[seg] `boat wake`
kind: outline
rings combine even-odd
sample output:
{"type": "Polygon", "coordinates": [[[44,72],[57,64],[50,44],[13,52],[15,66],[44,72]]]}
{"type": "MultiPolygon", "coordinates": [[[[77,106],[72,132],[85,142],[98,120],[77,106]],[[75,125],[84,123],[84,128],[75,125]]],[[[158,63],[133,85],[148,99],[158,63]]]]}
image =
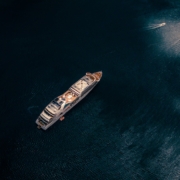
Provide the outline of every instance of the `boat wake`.
{"type": "Polygon", "coordinates": [[[161,23],[159,24],[153,24],[146,27],[143,27],[142,30],[152,30],[162,27],[166,25],[166,23],[161,23]]]}

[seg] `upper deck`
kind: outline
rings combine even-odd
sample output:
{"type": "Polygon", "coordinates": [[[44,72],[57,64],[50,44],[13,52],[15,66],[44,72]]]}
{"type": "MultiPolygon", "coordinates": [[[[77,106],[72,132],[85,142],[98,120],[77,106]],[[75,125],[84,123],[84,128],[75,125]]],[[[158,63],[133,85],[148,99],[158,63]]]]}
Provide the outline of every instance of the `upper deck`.
{"type": "Polygon", "coordinates": [[[65,92],[61,97],[65,100],[66,104],[69,103],[70,103],[76,100],[78,96],[74,93],[71,91],[69,90],[65,92]]]}
{"type": "Polygon", "coordinates": [[[96,82],[100,81],[100,80],[102,76],[102,72],[100,70],[99,72],[91,73],[87,72],[85,76],[84,76],[74,84],[71,86],[71,88],[80,94],[89,86],[95,82],[96,80],[96,82]]]}

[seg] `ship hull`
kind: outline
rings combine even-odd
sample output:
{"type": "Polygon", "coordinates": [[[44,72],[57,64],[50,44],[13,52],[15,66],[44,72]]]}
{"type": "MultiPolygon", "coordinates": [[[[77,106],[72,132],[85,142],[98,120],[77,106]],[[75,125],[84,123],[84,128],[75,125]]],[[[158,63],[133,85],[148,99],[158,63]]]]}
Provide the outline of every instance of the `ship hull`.
{"type": "MultiPolygon", "coordinates": [[[[64,103],[63,110],[59,110],[54,116],[54,117],[50,119],[50,121],[47,120],[47,114],[51,116],[52,111],[50,111],[47,107],[51,107],[49,105],[53,106],[50,104],[47,106],[46,107],[35,122],[38,126],[38,128],[40,128],[44,130],[46,130],[59,120],[63,120],[62,117],[75,106],[91,92],[98,83],[100,81],[102,74],[101,72],[97,72],[99,76],[99,74],[100,74],[100,78],[90,73],[86,73],[87,76],[85,76],[78,81],[73,85],[71,86],[67,92],[60,96],[59,97],[59,98],[64,100],[65,97],[67,101],[67,102],[64,103]],[[83,87],[83,82],[85,85],[85,81],[88,85],[86,85],[82,92],[79,94],[74,94],[78,92],[77,86],[79,85],[82,89],[83,87]],[[91,81],[94,80],[90,85],[88,84],[87,79],[88,76],[92,76],[91,79],[91,81]],[[68,99],[69,97],[69,95],[71,95],[70,100],[68,99]],[[65,109],[65,105],[69,105],[66,107],[65,109]],[[42,113],[45,112],[46,114],[42,113]],[[68,102],[71,101],[71,103],[68,102]],[[71,100],[72,98],[72,102],[71,100]]],[[[89,80],[90,81],[90,77],[89,80]]]]}
{"type": "MultiPolygon", "coordinates": [[[[45,127],[41,126],[42,129],[45,130],[46,130],[59,120],[60,120],[61,116],[62,117],[75,106],[89,94],[94,88],[97,84],[85,94],[81,97],[79,97],[79,101],[78,99],[76,103],[75,103],[69,108],[65,111],[59,116],[46,126],[45,127]]],[[[36,121],[37,126],[38,125],[40,125],[38,122],[38,118],[36,121]]]]}

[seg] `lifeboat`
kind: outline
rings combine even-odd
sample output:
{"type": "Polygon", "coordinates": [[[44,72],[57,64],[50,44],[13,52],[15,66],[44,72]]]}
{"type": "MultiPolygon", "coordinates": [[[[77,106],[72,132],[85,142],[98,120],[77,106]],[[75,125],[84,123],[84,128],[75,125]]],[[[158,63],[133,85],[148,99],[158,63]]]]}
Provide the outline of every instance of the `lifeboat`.
{"type": "Polygon", "coordinates": [[[60,121],[62,121],[66,118],[64,116],[60,118],[60,121]]]}

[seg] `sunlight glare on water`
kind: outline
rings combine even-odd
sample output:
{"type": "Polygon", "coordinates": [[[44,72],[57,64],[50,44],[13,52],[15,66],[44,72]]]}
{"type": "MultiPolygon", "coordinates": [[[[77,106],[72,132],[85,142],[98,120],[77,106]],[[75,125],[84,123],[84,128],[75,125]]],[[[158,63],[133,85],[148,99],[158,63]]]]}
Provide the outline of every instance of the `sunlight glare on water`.
{"type": "Polygon", "coordinates": [[[173,57],[179,57],[180,53],[180,30],[179,32],[180,26],[180,22],[176,21],[168,21],[168,24],[167,22],[166,27],[161,29],[161,34],[163,42],[163,45],[161,50],[168,55],[172,56],[173,57]]]}

